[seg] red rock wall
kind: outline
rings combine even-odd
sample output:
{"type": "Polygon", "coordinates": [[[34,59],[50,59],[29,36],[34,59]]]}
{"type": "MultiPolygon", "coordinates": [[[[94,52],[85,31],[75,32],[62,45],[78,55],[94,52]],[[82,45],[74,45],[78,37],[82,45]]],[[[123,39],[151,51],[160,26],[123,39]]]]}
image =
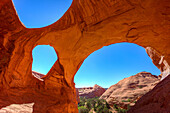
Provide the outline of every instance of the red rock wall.
{"type": "Polygon", "coordinates": [[[143,47],[151,47],[161,54],[170,65],[170,48],[169,17],[170,10],[169,6],[170,2],[169,0],[99,0],[74,0],[71,6],[61,19],[49,26],[43,28],[31,29],[25,28],[20,21],[14,8],[11,0],[2,0],[0,3],[0,93],[0,107],[6,106],[12,103],[21,103],[34,102],[34,113],[47,113],[45,112],[53,113],[55,112],[60,113],[74,113],[78,112],[77,108],[76,93],[74,81],[74,76],[77,71],[85,59],[93,52],[105,46],[112,44],[123,42],[128,42],[137,44],[143,47]],[[58,59],[48,74],[44,77],[44,81],[40,81],[32,76],[32,72],[31,68],[32,64],[32,51],[35,45],[48,44],[53,47],[58,55],[58,59]]]}

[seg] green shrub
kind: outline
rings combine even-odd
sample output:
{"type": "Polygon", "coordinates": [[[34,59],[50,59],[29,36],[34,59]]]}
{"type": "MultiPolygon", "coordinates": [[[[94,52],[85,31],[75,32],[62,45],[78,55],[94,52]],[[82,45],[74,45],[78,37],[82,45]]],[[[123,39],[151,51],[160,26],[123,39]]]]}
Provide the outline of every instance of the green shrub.
{"type": "Polygon", "coordinates": [[[98,106],[97,109],[96,113],[97,112],[98,113],[102,113],[104,107],[102,106],[98,106]]]}
{"type": "Polygon", "coordinates": [[[131,100],[129,99],[127,100],[122,100],[122,102],[131,102],[131,100]]]}
{"type": "Polygon", "coordinates": [[[137,87],[142,88],[142,86],[140,85],[137,87]]]}
{"type": "Polygon", "coordinates": [[[89,111],[86,107],[82,106],[77,109],[79,109],[79,113],[89,113],[89,111]]]}
{"type": "Polygon", "coordinates": [[[95,103],[97,103],[97,107],[100,106],[104,105],[102,104],[104,103],[100,100],[96,100],[98,101],[95,103]]]}
{"type": "Polygon", "coordinates": [[[129,100],[128,98],[128,102],[131,102],[130,98],[129,100]]]}
{"type": "Polygon", "coordinates": [[[102,109],[102,113],[109,113],[109,109],[107,107],[104,107],[103,111],[102,109]]]}
{"type": "Polygon", "coordinates": [[[126,100],[122,100],[122,102],[128,102],[126,100]]]}
{"type": "MultiPolygon", "coordinates": [[[[127,110],[119,107],[118,106],[117,104],[114,104],[113,108],[118,112],[116,113],[127,113],[127,110]]],[[[130,106],[129,104],[129,108],[130,110],[130,106]]]]}
{"type": "Polygon", "coordinates": [[[86,104],[89,111],[91,110],[92,106],[89,100],[87,103],[88,104],[86,104]]]}
{"type": "Polygon", "coordinates": [[[80,107],[80,106],[84,106],[85,104],[85,102],[79,101],[81,102],[77,105],[80,107]]]}
{"type": "Polygon", "coordinates": [[[110,107],[108,103],[107,104],[106,100],[100,99],[97,97],[88,99],[86,98],[80,97],[80,103],[78,105],[79,113],[89,113],[90,110],[94,111],[93,110],[97,112],[95,113],[111,113],[113,112],[109,111],[110,107]]]}
{"type": "Polygon", "coordinates": [[[119,107],[116,111],[118,111],[118,113],[127,113],[127,110],[125,109],[123,109],[119,107]]]}

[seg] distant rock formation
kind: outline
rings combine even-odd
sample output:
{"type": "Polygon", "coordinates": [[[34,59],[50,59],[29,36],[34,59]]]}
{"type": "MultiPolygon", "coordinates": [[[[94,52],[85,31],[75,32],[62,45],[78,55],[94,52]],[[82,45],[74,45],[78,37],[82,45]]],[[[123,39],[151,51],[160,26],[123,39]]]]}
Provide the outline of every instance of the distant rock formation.
{"type": "Polygon", "coordinates": [[[103,94],[100,98],[100,99],[104,99],[111,105],[117,104],[121,106],[126,108],[129,103],[132,107],[135,103],[135,101],[136,101],[149,91],[160,81],[157,76],[150,74],[152,73],[146,72],[141,72],[137,74],[124,79],[118,82],[117,84],[113,85],[109,88],[103,94]]]}
{"type": "Polygon", "coordinates": [[[42,81],[44,80],[42,79],[41,78],[46,75],[39,73],[35,71],[32,71],[32,75],[36,78],[42,81]]]}
{"type": "Polygon", "coordinates": [[[103,94],[106,90],[100,86],[96,84],[92,87],[78,88],[77,88],[79,91],[79,96],[82,97],[90,98],[99,97],[103,94]]]}

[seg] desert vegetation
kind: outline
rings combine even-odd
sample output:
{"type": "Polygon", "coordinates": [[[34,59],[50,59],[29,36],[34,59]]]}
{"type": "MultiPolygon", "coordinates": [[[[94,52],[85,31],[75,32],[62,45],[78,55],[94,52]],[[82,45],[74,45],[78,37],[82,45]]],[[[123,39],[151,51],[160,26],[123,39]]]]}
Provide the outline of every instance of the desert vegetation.
{"type": "Polygon", "coordinates": [[[107,101],[103,99],[99,99],[98,97],[93,98],[89,98],[89,99],[84,97],[80,97],[80,101],[78,105],[79,113],[126,113],[130,108],[130,104],[127,109],[124,109],[120,107],[116,104],[115,104],[112,106],[111,106],[106,102],[107,101]]]}

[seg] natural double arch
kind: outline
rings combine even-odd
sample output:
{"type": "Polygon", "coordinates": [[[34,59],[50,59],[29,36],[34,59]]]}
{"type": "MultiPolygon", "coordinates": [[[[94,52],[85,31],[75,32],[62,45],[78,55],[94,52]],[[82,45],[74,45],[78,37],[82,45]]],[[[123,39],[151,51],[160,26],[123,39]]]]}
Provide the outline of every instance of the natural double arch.
{"type": "Polygon", "coordinates": [[[169,73],[170,55],[170,49],[169,16],[169,7],[170,1],[168,0],[114,0],[74,0],[71,6],[61,19],[49,26],[42,28],[32,29],[28,29],[23,26],[19,20],[11,0],[4,0],[0,2],[0,78],[0,107],[7,106],[16,103],[29,103],[34,102],[34,113],[78,113],[77,107],[75,85],[73,81],[75,74],[81,65],[85,58],[87,58],[89,54],[107,45],[123,42],[128,42],[137,44],[147,49],[149,56],[153,59],[153,63],[159,68],[166,73],[169,73]],[[33,77],[31,68],[32,62],[32,49],[38,45],[51,45],[56,51],[58,55],[58,59],[48,74],[44,79],[44,81],[40,81],[33,77]]]}

